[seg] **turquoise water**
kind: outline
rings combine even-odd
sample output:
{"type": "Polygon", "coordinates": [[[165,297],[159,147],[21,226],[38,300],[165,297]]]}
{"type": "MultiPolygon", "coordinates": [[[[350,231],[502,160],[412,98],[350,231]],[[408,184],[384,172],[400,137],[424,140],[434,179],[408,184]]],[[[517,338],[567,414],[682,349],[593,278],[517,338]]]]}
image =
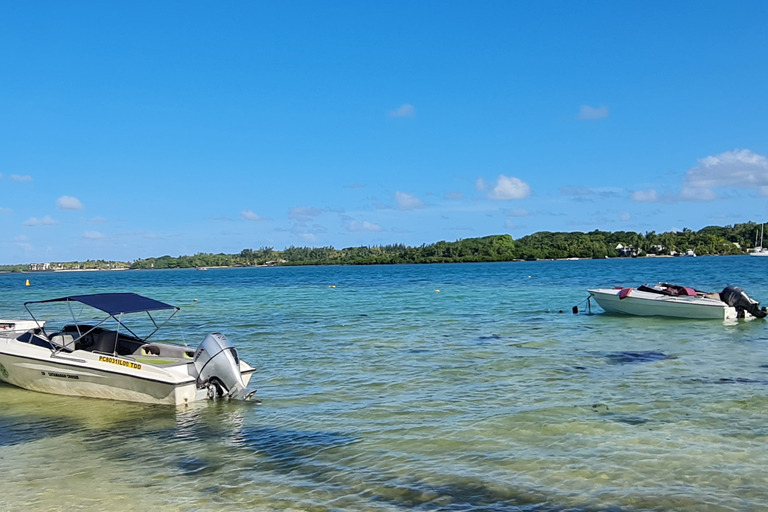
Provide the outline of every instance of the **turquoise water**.
{"type": "Polygon", "coordinates": [[[183,307],[168,335],[194,346],[209,332],[222,331],[237,345],[242,358],[259,368],[252,381],[263,404],[207,402],[183,409],[46,395],[0,385],[0,510],[150,510],[476,510],[511,511],[768,510],[768,324],[764,322],[681,321],[570,313],[570,308],[586,299],[586,288],[668,281],[718,291],[729,283],[741,286],[754,298],[768,303],[766,259],[743,257],[559,261],[448,265],[270,268],[0,275],[0,317],[27,318],[22,302],[78,293],[133,291],[183,307]]]}

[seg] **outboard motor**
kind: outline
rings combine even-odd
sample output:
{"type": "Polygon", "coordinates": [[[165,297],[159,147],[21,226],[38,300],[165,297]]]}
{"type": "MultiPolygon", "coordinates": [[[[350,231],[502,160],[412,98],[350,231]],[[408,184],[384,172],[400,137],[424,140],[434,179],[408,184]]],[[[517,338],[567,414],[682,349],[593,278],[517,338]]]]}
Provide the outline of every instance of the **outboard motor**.
{"type": "Polygon", "coordinates": [[[746,311],[757,318],[765,318],[768,314],[765,307],[760,308],[760,303],[749,297],[741,288],[734,286],[727,286],[720,294],[721,300],[730,306],[736,308],[740,318],[743,317],[743,312],[746,311]]]}
{"type": "Polygon", "coordinates": [[[199,389],[208,388],[208,398],[226,397],[240,399],[248,399],[255,393],[248,390],[243,382],[240,370],[239,360],[236,350],[232,344],[223,334],[213,333],[207,335],[196,350],[194,356],[194,364],[198,374],[197,385],[199,389]]]}

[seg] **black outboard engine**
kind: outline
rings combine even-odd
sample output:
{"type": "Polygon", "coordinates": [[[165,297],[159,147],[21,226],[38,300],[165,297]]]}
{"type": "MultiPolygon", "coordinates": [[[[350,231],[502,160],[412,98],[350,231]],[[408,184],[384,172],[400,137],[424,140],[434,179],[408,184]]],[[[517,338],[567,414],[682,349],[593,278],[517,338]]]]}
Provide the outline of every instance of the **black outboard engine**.
{"type": "Polygon", "coordinates": [[[748,312],[756,318],[765,318],[768,314],[766,307],[760,308],[760,303],[749,297],[741,288],[734,286],[727,286],[720,294],[721,300],[730,306],[736,308],[740,318],[744,317],[744,311],[748,312]]]}

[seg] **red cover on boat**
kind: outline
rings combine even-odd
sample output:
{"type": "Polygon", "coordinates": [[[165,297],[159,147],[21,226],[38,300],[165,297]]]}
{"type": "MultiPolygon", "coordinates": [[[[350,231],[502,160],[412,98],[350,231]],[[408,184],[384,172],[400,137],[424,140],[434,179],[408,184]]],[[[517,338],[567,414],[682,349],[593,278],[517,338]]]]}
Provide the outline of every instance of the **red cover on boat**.
{"type": "Polygon", "coordinates": [[[688,287],[683,287],[684,293],[681,292],[680,295],[696,296],[697,295],[696,291],[692,288],[688,287]]]}
{"type": "Polygon", "coordinates": [[[633,289],[634,288],[622,288],[620,292],[619,293],[619,298],[622,299],[626,298],[633,289]]]}

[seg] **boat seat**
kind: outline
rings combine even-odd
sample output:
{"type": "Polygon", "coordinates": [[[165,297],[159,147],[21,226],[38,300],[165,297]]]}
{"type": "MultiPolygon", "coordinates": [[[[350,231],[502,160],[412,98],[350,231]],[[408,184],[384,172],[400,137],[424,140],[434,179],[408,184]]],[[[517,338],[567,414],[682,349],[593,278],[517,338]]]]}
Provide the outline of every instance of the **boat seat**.
{"type": "Polygon", "coordinates": [[[104,332],[92,333],[92,338],[93,342],[91,346],[88,350],[107,354],[114,354],[115,349],[117,333],[113,331],[102,331],[104,332]]]}
{"type": "Polygon", "coordinates": [[[172,358],[189,361],[194,358],[194,350],[185,347],[160,343],[149,343],[142,346],[132,353],[133,355],[140,356],[148,355],[155,356],[162,358],[172,358]]]}
{"type": "Polygon", "coordinates": [[[71,351],[75,350],[75,344],[73,335],[68,334],[56,334],[58,335],[53,335],[50,339],[51,344],[57,347],[60,347],[66,350],[71,351]]]}

